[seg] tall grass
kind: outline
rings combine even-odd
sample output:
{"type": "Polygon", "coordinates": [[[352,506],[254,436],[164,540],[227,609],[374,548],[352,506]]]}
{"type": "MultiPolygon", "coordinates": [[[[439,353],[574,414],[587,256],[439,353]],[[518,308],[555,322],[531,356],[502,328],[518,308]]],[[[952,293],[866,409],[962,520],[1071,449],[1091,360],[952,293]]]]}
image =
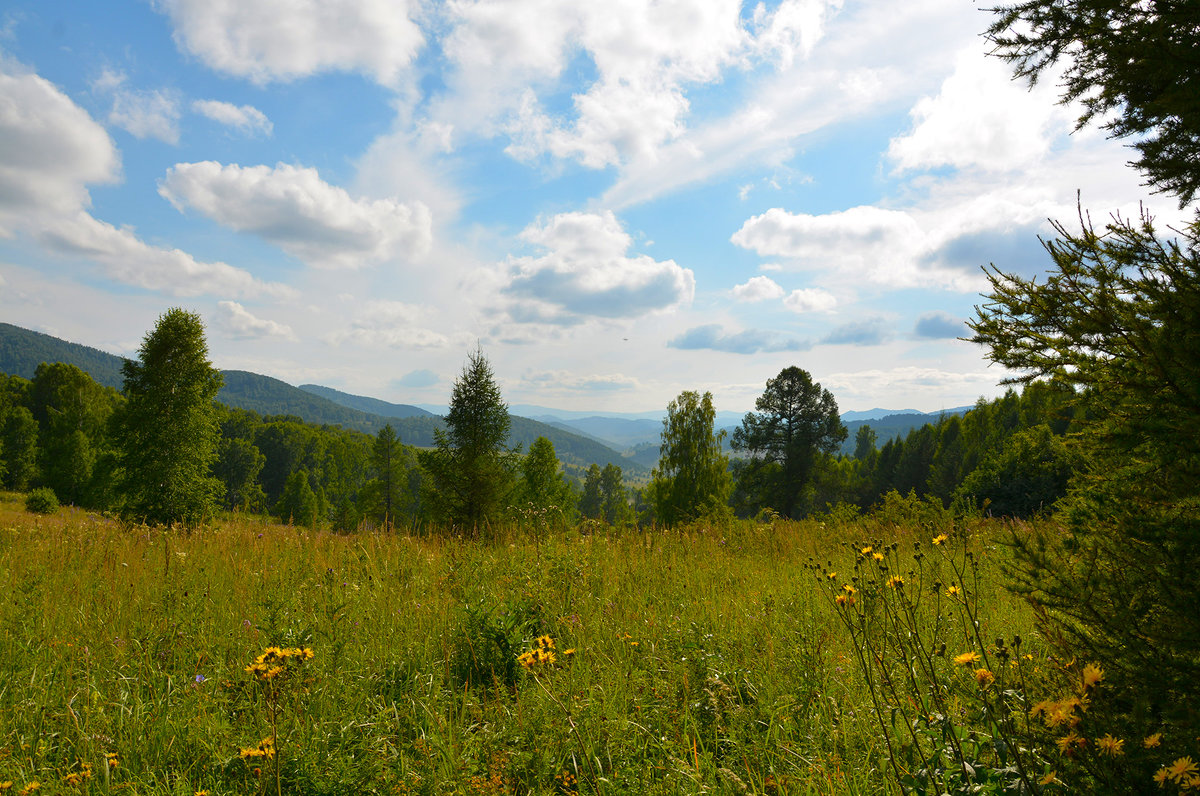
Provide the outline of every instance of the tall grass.
{"type": "MultiPolygon", "coordinates": [[[[680,531],[569,531],[546,536],[515,526],[500,529],[489,543],[444,536],[338,535],[233,516],[188,535],[122,525],[68,508],[51,517],[26,513],[17,495],[0,495],[0,784],[11,780],[13,793],[37,780],[47,792],[209,794],[486,793],[877,793],[896,788],[886,739],[859,667],[863,641],[846,632],[814,568],[841,567],[849,542],[869,538],[907,552],[934,529],[919,514],[893,511],[873,517],[689,527],[680,531]],[[247,667],[270,646],[311,648],[315,654],[270,699],[247,667]],[[523,666],[517,658],[545,635],[554,640],[555,662],[523,666]],[[247,753],[274,737],[273,756],[247,753]]],[[[980,616],[998,635],[1033,634],[1030,616],[1001,587],[995,524],[979,521],[967,541],[978,563],[980,616]]]]}

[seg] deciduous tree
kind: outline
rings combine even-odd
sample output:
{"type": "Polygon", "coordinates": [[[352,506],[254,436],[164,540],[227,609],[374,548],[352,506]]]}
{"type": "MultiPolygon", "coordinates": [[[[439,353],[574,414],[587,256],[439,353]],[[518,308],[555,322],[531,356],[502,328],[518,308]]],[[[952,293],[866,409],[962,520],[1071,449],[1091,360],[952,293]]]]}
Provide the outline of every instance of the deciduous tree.
{"type": "Polygon", "coordinates": [[[728,457],[721,452],[725,431],[714,432],[715,414],[711,393],[707,392],[701,397],[698,392],[686,391],[669,403],[661,434],[660,458],[647,491],[659,522],[669,526],[690,521],[706,515],[719,515],[728,512],[727,502],[732,488],[728,457]]]}
{"type": "Polygon", "coordinates": [[[213,511],[222,485],[210,473],[217,454],[219,430],[214,402],[223,380],[209,360],[203,325],[199,315],[177,308],[165,312],[144,339],[137,360],[126,360],[123,367],[126,402],[116,419],[116,440],[123,477],[121,489],[124,500],[122,515],[129,519],[155,524],[195,524],[213,511]]]}

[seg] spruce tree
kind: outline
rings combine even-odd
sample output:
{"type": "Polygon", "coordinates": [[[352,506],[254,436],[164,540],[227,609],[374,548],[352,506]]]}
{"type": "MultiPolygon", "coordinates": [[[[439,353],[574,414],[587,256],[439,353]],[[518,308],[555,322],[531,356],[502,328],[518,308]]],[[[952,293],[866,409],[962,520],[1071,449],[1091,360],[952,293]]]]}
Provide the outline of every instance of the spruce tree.
{"type": "Polygon", "coordinates": [[[214,401],[224,379],[209,361],[202,320],[198,315],[175,307],[163,314],[142,342],[137,360],[126,360],[122,368],[126,403],[115,418],[116,442],[122,475],[120,491],[124,499],[121,515],[129,520],[157,524],[195,525],[215,509],[222,484],[210,474],[218,453],[219,428],[214,401]]]}

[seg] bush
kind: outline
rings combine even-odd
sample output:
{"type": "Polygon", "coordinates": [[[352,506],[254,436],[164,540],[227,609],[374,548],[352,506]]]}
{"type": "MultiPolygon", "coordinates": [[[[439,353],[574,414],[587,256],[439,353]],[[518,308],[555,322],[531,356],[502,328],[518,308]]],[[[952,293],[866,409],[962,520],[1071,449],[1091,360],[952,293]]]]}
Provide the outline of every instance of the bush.
{"type": "Polygon", "coordinates": [[[41,487],[28,493],[25,503],[26,511],[37,514],[49,515],[57,513],[60,507],[59,501],[54,491],[47,487],[41,487]]]}

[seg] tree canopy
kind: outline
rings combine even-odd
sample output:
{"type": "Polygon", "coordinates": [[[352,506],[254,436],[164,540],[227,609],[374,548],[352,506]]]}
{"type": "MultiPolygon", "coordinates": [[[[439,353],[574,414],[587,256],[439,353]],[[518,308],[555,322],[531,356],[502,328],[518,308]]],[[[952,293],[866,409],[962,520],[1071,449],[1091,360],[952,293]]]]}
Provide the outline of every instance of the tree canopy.
{"type": "Polygon", "coordinates": [[[728,457],[721,452],[725,431],[714,432],[715,416],[711,393],[707,392],[702,397],[695,391],[685,391],[669,403],[661,434],[659,465],[653,472],[649,495],[659,521],[667,525],[690,521],[706,514],[724,513],[732,486],[728,457]]]}
{"type": "Polygon", "coordinates": [[[211,474],[220,433],[214,401],[223,379],[208,359],[203,323],[198,315],[178,308],[166,311],[143,340],[138,360],[127,360],[123,368],[126,403],[117,415],[119,460],[123,473],[124,517],[153,524],[196,523],[213,510],[223,486],[211,474]]]}
{"type": "Polygon", "coordinates": [[[739,477],[748,498],[759,507],[768,506],[786,517],[794,517],[805,508],[804,492],[811,482],[818,455],[834,453],[848,434],[840,420],[837,404],[831,393],[813,381],[810,375],[800,367],[790,366],[767,382],[765,391],[756,401],[757,413],[748,413],[733,436],[732,445],[735,450],[743,451],[749,456],[739,466],[739,477]]]}
{"type": "Polygon", "coordinates": [[[1097,121],[1115,137],[1137,137],[1132,145],[1141,155],[1133,164],[1146,175],[1148,183],[1158,190],[1178,195],[1181,206],[1191,203],[1200,187],[1200,64],[1200,5],[1190,0],[1154,0],[1145,3],[1126,0],[1025,0],[991,9],[996,16],[987,33],[995,48],[993,53],[1013,64],[1016,76],[1035,82],[1062,61],[1064,65],[1062,102],[1081,101],[1083,108],[1078,127],[1097,121]]]}

